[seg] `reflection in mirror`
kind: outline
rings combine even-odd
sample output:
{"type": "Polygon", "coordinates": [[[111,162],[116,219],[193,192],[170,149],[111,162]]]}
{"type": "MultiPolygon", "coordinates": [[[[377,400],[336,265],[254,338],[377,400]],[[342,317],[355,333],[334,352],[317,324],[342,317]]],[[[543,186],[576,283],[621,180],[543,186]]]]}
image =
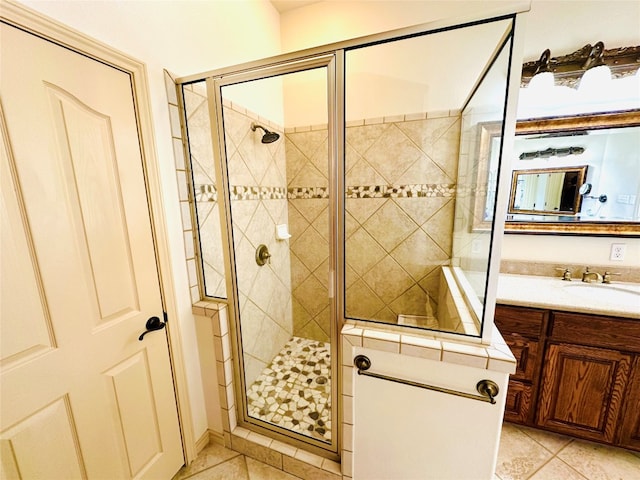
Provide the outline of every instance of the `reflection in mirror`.
{"type": "MultiPolygon", "coordinates": [[[[509,211],[505,228],[506,232],[550,232],[588,234],[640,235],[640,110],[622,112],[517,121],[512,168],[520,173],[549,169],[564,171],[586,167],[585,175],[581,183],[578,178],[578,189],[583,184],[585,189],[576,199],[574,209],[567,204],[543,208],[540,200],[533,206],[529,197],[528,203],[523,203],[515,194],[524,195],[524,190],[512,188],[509,211]]],[[[477,181],[487,181],[498,168],[494,150],[500,135],[498,124],[489,123],[478,126],[483,167],[477,181]]],[[[480,230],[487,228],[489,199],[478,196],[476,205],[477,219],[473,229],[480,230]]]]}
{"type": "Polygon", "coordinates": [[[581,200],[580,189],[585,185],[584,181],[587,170],[587,166],[572,168],[559,168],[520,170],[514,170],[513,174],[509,208],[509,213],[527,213],[561,215],[574,215],[579,212],[581,200]]]}
{"type": "Polygon", "coordinates": [[[470,218],[468,181],[479,164],[468,148],[475,141],[474,128],[478,121],[502,121],[510,47],[504,45],[511,28],[511,20],[499,20],[346,51],[345,112],[346,116],[345,215],[345,318],[363,320],[479,336],[481,331],[482,308],[479,299],[483,299],[489,248],[489,237],[480,239],[469,236],[464,223],[470,218]],[[477,307],[475,316],[460,314],[461,303],[467,307],[460,291],[464,278],[463,269],[479,271],[477,292],[464,283],[477,307]]]}
{"type": "Polygon", "coordinates": [[[508,69],[510,41],[505,44],[481,83],[465,106],[462,115],[462,125],[461,146],[458,170],[458,199],[456,206],[453,240],[453,253],[452,258],[453,272],[464,290],[468,292],[466,296],[474,314],[481,319],[484,306],[491,246],[492,220],[494,215],[502,151],[501,133],[503,128],[503,111],[499,109],[504,105],[506,88],[506,73],[508,69]],[[487,163],[483,161],[487,154],[495,167],[492,171],[487,171],[487,163]],[[482,198],[484,207],[480,213],[477,208],[477,198],[482,198]],[[480,219],[486,228],[475,228],[480,219]],[[485,130],[485,125],[491,125],[491,130],[485,130]],[[489,148],[482,142],[489,141],[489,148]]]}

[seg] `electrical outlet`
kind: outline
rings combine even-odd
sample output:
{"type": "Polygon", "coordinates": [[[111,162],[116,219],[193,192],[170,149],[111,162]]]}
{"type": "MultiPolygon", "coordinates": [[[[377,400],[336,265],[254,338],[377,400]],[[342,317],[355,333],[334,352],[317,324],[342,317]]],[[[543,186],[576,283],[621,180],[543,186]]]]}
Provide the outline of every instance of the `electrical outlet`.
{"type": "Polygon", "coordinates": [[[616,261],[620,261],[624,260],[625,252],[626,248],[626,244],[613,243],[611,246],[610,256],[610,260],[616,261]]]}

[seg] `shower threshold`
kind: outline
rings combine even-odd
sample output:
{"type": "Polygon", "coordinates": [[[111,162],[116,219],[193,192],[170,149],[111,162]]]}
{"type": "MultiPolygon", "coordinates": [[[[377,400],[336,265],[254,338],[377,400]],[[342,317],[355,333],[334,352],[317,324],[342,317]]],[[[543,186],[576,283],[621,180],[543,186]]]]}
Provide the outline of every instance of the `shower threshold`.
{"type": "Polygon", "coordinates": [[[247,395],[249,416],[325,442],[331,442],[331,388],[330,365],[330,343],[296,337],[292,337],[266,368],[261,373],[249,388],[247,395]]]}

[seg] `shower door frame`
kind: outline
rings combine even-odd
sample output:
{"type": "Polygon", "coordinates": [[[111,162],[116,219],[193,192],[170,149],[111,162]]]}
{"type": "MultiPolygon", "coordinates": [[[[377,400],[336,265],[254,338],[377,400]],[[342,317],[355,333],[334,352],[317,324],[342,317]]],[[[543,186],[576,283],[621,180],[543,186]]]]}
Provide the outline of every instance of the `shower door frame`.
{"type": "Polygon", "coordinates": [[[231,344],[233,360],[235,366],[233,375],[239,426],[248,426],[261,433],[266,433],[284,442],[305,448],[333,460],[339,460],[341,444],[341,410],[340,406],[341,388],[339,335],[342,325],[342,296],[335,293],[342,291],[344,283],[341,266],[344,253],[338,244],[344,228],[340,213],[344,205],[343,195],[338,194],[344,190],[344,181],[338,161],[344,157],[344,111],[342,97],[343,71],[343,51],[325,52],[304,58],[291,58],[275,64],[258,66],[241,71],[210,77],[206,80],[212,131],[212,137],[217,189],[221,194],[219,203],[225,263],[225,272],[231,335],[231,344]],[[240,312],[228,172],[228,160],[226,155],[223,110],[222,87],[267,78],[311,70],[317,68],[326,68],[327,78],[328,175],[329,247],[329,281],[328,296],[331,314],[331,333],[330,337],[331,353],[331,443],[324,442],[253,417],[248,414],[240,319],[240,312]]]}
{"type": "MultiPolygon", "coordinates": [[[[334,315],[334,329],[331,340],[334,347],[332,354],[332,372],[333,426],[332,444],[314,445],[310,438],[288,431],[289,435],[281,434],[281,428],[258,425],[243,418],[235,418],[233,406],[229,411],[229,423],[233,429],[236,422],[291,444],[305,448],[326,457],[338,460],[342,441],[342,371],[344,362],[339,342],[340,331],[345,322],[345,268],[344,233],[345,179],[339,161],[345,157],[345,52],[352,49],[457,28],[509,18],[514,27],[517,17],[519,25],[525,23],[522,13],[530,10],[530,0],[514,0],[504,7],[466,17],[443,19],[293,52],[185,76],[175,79],[178,86],[206,80],[216,176],[216,186],[221,195],[218,204],[222,230],[222,244],[228,301],[216,297],[215,301],[227,304],[230,311],[230,327],[233,338],[232,347],[233,360],[237,367],[239,362],[237,313],[238,309],[237,294],[234,288],[236,278],[235,265],[231,262],[233,249],[228,186],[224,180],[227,174],[224,147],[224,131],[222,123],[222,100],[219,86],[235,83],[241,79],[247,80],[287,73],[304,70],[303,66],[327,58],[328,77],[330,184],[329,208],[332,212],[330,231],[335,235],[330,243],[332,250],[330,258],[333,262],[331,289],[334,315]]],[[[504,149],[511,152],[511,140],[515,131],[515,101],[507,100],[504,134],[507,140],[504,149]]],[[[239,380],[243,373],[236,367],[233,373],[234,392],[241,399],[243,416],[246,408],[245,392],[239,380]]],[[[495,217],[491,242],[499,248],[502,242],[504,219],[495,217]]],[[[492,318],[489,325],[483,325],[480,343],[490,343],[493,331],[492,318]]],[[[506,211],[507,193],[499,191],[495,207],[506,211]]],[[[485,299],[495,299],[497,282],[488,282],[492,287],[487,290],[485,299]]],[[[507,88],[509,92],[517,91],[519,75],[513,75],[507,88]]],[[[499,270],[499,259],[491,256],[490,275],[499,270]]],[[[522,46],[522,35],[518,35],[516,50],[521,56],[522,46]]],[[[206,297],[203,287],[203,272],[199,264],[201,295],[206,297]]],[[[440,332],[442,338],[452,338],[456,336],[440,332]]],[[[509,69],[514,73],[512,52],[509,69]]],[[[509,173],[503,172],[500,181],[504,180],[509,173]]],[[[200,256],[199,245],[195,245],[200,256]]]]}

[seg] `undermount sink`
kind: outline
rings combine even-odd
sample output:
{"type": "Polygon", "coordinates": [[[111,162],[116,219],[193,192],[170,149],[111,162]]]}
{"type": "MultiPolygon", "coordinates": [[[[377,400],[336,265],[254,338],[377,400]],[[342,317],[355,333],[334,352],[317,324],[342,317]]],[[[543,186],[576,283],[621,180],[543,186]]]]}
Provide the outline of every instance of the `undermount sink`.
{"type": "Polygon", "coordinates": [[[580,282],[576,283],[565,284],[563,289],[568,293],[579,297],[599,300],[608,303],[635,305],[640,308],[640,289],[633,286],[623,286],[603,284],[593,284],[580,282]]]}

